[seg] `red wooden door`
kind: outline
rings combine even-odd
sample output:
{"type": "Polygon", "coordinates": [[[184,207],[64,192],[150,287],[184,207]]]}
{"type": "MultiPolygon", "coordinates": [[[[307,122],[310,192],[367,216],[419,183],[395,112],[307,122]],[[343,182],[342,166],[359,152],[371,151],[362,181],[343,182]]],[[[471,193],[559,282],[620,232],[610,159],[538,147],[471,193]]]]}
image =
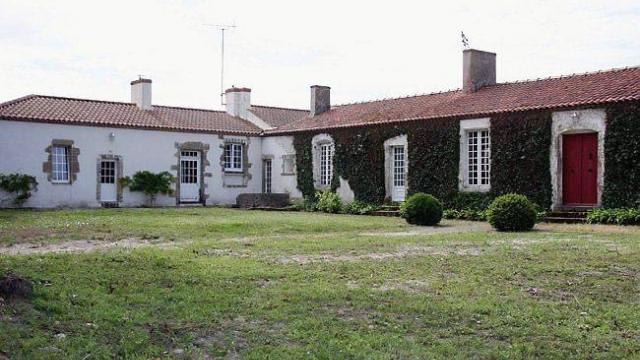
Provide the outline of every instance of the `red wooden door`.
{"type": "Polygon", "coordinates": [[[569,205],[593,205],[597,203],[597,133],[589,133],[585,134],[572,134],[563,136],[563,203],[569,205]]]}

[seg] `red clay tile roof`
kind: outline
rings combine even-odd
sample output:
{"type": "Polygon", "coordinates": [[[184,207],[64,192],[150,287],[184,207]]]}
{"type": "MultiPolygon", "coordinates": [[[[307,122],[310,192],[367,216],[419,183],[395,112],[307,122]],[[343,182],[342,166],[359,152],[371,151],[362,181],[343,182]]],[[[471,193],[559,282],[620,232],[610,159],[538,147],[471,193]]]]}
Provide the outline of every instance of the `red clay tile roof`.
{"type": "Polygon", "coordinates": [[[498,84],[485,87],[473,93],[465,94],[460,90],[401,98],[374,101],[336,106],[326,112],[313,117],[308,117],[266,132],[268,134],[277,134],[345,127],[361,126],[393,122],[464,116],[488,115],[497,113],[539,109],[550,109],[602,104],[630,100],[640,100],[640,67],[635,67],[544,79],[498,84]]]}
{"type": "Polygon", "coordinates": [[[153,106],[153,110],[141,110],[133,103],[114,102],[35,95],[31,95],[0,104],[0,119],[96,126],[138,128],[156,130],[221,133],[251,135],[259,135],[262,130],[246,120],[231,116],[223,111],[206,110],[163,106],[153,106]]]}
{"type": "Polygon", "coordinates": [[[304,110],[276,107],[252,105],[249,111],[273,127],[279,127],[290,123],[294,121],[299,120],[305,116],[309,115],[309,110],[304,110]]]}

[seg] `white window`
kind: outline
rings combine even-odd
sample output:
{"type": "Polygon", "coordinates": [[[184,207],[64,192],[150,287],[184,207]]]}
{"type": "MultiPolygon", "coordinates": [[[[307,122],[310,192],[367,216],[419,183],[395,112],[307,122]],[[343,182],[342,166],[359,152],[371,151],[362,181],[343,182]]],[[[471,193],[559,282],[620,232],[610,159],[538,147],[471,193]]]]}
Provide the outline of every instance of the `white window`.
{"type": "Polygon", "coordinates": [[[490,191],[491,166],[490,137],[490,118],[484,118],[482,119],[473,119],[461,121],[460,126],[461,139],[460,148],[460,191],[490,191]]]}
{"type": "Polygon", "coordinates": [[[61,183],[69,183],[69,148],[65,146],[53,146],[51,149],[52,182],[61,183]]]}
{"type": "Polygon", "coordinates": [[[198,175],[199,161],[199,157],[200,153],[196,151],[181,151],[180,168],[181,169],[180,176],[180,182],[183,184],[196,184],[199,182],[198,175]]]}
{"type": "Polygon", "coordinates": [[[264,159],[263,162],[263,193],[267,193],[267,194],[272,192],[272,160],[270,159],[264,159]]]}
{"type": "Polygon", "coordinates": [[[242,160],[243,144],[231,143],[225,145],[224,164],[225,162],[225,171],[230,172],[242,172],[243,168],[242,160]]]}
{"type": "Polygon", "coordinates": [[[320,184],[323,186],[330,186],[333,176],[333,144],[330,143],[320,144],[320,184]]]}
{"type": "Polygon", "coordinates": [[[405,187],[405,151],[404,146],[393,146],[393,183],[394,187],[405,187]]]}
{"type": "Polygon", "coordinates": [[[468,153],[467,176],[467,185],[471,186],[478,185],[489,185],[490,175],[490,142],[488,129],[482,130],[473,130],[467,132],[467,149],[468,153]]]}

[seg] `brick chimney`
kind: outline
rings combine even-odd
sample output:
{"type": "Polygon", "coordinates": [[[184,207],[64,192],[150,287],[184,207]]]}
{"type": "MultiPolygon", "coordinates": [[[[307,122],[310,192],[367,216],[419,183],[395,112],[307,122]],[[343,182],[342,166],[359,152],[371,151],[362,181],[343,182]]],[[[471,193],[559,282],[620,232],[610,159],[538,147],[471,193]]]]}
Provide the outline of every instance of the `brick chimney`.
{"type": "Polygon", "coordinates": [[[327,111],[331,109],[330,100],[330,87],[326,86],[314,85],[310,87],[311,91],[310,106],[310,116],[315,116],[327,111]]]}
{"type": "Polygon", "coordinates": [[[131,82],[131,102],[136,104],[140,109],[145,110],[152,110],[152,81],[149,79],[140,78],[131,82]]]}
{"type": "Polygon", "coordinates": [[[249,116],[248,112],[251,105],[251,89],[247,88],[241,88],[233,87],[225,91],[226,103],[226,112],[232,116],[241,117],[239,118],[247,119],[249,116]]]}
{"type": "Polygon", "coordinates": [[[472,93],[478,90],[484,86],[496,84],[496,54],[494,53],[471,49],[467,49],[463,51],[463,93],[472,93]]]}

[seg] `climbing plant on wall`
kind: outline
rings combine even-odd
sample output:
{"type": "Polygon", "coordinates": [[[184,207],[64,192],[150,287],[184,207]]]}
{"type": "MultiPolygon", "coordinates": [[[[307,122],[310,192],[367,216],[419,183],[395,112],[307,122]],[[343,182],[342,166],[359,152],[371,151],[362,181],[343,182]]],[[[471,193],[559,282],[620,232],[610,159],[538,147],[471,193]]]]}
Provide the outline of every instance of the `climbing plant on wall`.
{"type": "MultiPolygon", "coordinates": [[[[408,134],[408,193],[424,192],[436,196],[450,209],[470,202],[476,207],[489,201],[495,196],[512,192],[524,194],[541,207],[546,208],[550,207],[552,194],[550,166],[551,126],[551,110],[500,114],[491,116],[491,194],[474,194],[470,200],[467,194],[458,195],[459,151],[459,118],[428,120],[392,125],[331,130],[325,131],[335,140],[334,174],[348,180],[356,199],[364,202],[381,203],[385,196],[384,141],[401,134],[408,134]]],[[[640,137],[640,103],[612,106],[607,109],[607,131],[605,145],[606,170],[603,203],[605,207],[631,207],[640,205],[640,137]]],[[[306,197],[314,194],[311,140],[316,133],[303,133],[294,135],[294,145],[297,153],[298,187],[306,197]]],[[[338,183],[334,177],[334,186],[338,183]]]]}
{"type": "Polygon", "coordinates": [[[605,138],[605,165],[603,199],[603,206],[612,208],[631,207],[638,207],[640,203],[640,160],[640,104],[636,102],[612,106],[607,109],[607,120],[605,138]]]}
{"type": "Polygon", "coordinates": [[[312,197],[315,193],[313,178],[312,158],[312,139],[314,134],[310,133],[301,133],[295,135],[293,143],[296,154],[296,163],[297,185],[298,188],[302,193],[304,197],[312,197]]]}
{"type": "Polygon", "coordinates": [[[434,195],[443,202],[446,206],[458,191],[459,132],[459,121],[455,119],[439,119],[414,123],[408,134],[409,166],[409,188],[411,193],[423,192],[434,195]]]}
{"type": "Polygon", "coordinates": [[[551,186],[550,163],[551,125],[551,112],[547,111],[540,112],[512,113],[494,115],[491,119],[491,191],[495,196],[510,193],[516,193],[525,195],[532,201],[544,208],[548,208],[551,203],[551,186]]]}
{"type": "Polygon", "coordinates": [[[348,181],[356,199],[368,203],[382,203],[385,197],[385,164],[384,143],[387,139],[395,137],[406,132],[404,128],[396,126],[386,126],[382,127],[371,127],[365,130],[343,129],[332,133],[335,144],[335,172],[341,177],[348,181]]]}

